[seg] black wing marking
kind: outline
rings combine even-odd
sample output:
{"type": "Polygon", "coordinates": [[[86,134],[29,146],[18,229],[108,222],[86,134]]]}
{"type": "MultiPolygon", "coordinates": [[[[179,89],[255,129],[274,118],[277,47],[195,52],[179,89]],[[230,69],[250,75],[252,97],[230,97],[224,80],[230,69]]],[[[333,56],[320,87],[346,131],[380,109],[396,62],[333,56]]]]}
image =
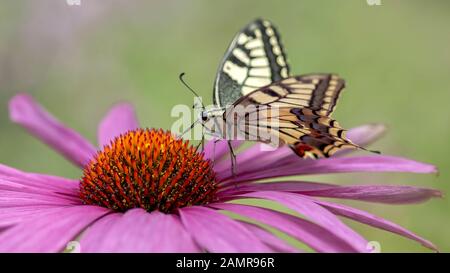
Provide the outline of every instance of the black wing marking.
{"type": "Polygon", "coordinates": [[[298,156],[315,158],[328,157],[343,149],[366,149],[351,142],[345,135],[345,130],[334,120],[329,117],[335,107],[340,92],[346,83],[337,76],[330,74],[314,74],[301,76],[291,77],[258,89],[241,98],[233,104],[232,109],[244,109],[238,119],[229,114],[239,112],[227,110],[222,118],[228,122],[237,122],[236,130],[248,136],[252,136],[254,140],[268,143],[269,138],[278,140],[278,144],[288,144],[298,156]]]}
{"type": "Polygon", "coordinates": [[[219,107],[223,107],[232,104],[241,97],[258,88],[280,80],[289,76],[289,68],[281,41],[277,29],[271,22],[262,19],[258,19],[245,26],[235,37],[228,48],[217,73],[214,88],[214,104],[219,107]]]}
{"type": "Polygon", "coordinates": [[[272,107],[285,107],[308,108],[317,111],[321,115],[326,116],[330,116],[334,110],[340,94],[345,86],[345,81],[338,76],[333,74],[311,74],[305,75],[290,77],[269,85],[265,86],[250,93],[246,96],[235,102],[235,104],[246,105],[252,104],[269,105],[272,107]]]}
{"type": "Polygon", "coordinates": [[[270,144],[269,141],[270,138],[278,140],[277,146],[284,144],[289,145],[298,156],[305,158],[309,157],[314,158],[328,157],[343,149],[365,149],[350,141],[346,136],[346,130],[341,127],[338,122],[326,116],[321,115],[319,111],[315,111],[307,108],[289,107],[285,106],[278,108],[271,107],[269,106],[255,108],[254,112],[246,113],[247,117],[242,119],[243,122],[239,123],[239,131],[243,131],[245,135],[253,136],[254,140],[270,144]],[[256,113],[258,118],[248,118],[256,113]]]}

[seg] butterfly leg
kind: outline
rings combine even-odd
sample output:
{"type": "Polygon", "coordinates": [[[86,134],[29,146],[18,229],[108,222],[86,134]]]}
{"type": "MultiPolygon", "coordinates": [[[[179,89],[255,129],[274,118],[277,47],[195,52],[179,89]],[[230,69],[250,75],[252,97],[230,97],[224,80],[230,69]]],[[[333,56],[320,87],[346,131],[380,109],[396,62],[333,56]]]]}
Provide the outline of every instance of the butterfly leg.
{"type": "Polygon", "coordinates": [[[215,165],[215,152],[216,144],[219,140],[220,142],[220,139],[215,139],[214,142],[213,148],[213,152],[212,159],[213,165],[215,165]]]}
{"type": "Polygon", "coordinates": [[[237,163],[236,160],[236,156],[235,154],[230,140],[227,140],[227,143],[230,151],[231,165],[232,176],[235,177],[236,177],[236,167],[237,163]]]}
{"type": "Polygon", "coordinates": [[[202,148],[202,152],[204,152],[204,145],[205,139],[204,128],[202,125],[202,137],[201,142],[202,148]]]}
{"type": "Polygon", "coordinates": [[[201,145],[202,147],[202,153],[204,149],[203,146],[203,140],[201,140],[197,145],[195,151],[196,149],[197,153],[200,147],[201,145]]]}

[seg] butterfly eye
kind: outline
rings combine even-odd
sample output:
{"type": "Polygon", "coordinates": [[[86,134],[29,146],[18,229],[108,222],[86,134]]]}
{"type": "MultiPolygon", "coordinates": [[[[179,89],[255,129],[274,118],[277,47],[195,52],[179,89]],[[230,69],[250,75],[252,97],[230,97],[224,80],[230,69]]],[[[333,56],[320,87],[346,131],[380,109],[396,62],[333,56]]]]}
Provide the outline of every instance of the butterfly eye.
{"type": "Polygon", "coordinates": [[[200,114],[201,121],[202,120],[204,122],[208,120],[208,116],[207,113],[203,112],[200,114]]]}

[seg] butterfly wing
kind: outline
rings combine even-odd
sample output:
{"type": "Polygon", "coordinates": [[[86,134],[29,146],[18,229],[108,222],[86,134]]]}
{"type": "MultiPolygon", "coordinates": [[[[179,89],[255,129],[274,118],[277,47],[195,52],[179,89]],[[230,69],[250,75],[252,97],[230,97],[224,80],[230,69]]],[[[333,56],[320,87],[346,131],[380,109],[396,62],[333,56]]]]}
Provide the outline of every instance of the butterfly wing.
{"type": "MultiPolygon", "coordinates": [[[[335,107],[340,92],[345,85],[344,80],[333,74],[313,74],[301,76],[291,77],[256,90],[239,100],[232,106],[236,108],[253,106],[253,110],[247,111],[239,124],[239,130],[245,135],[259,141],[268,143],[268,136],[272,136],[282,144],[288,144],[300,157],[328,157],[343,149],[365,149],[349,141],[345,135],[345,130],[334,120],[329,117],[335,107]]],[[[224,116],[225,120],[230,120],[230,116],[224,116]]]]}
{"type": "Polygon", "coordinates": [[[266,105],[273,107],[287,107],[308,108],[315,111],[324,116],[330,116],[334,110],[340,94],[345,86],[345,81],[337,75],[333,74],[312,74],[290,77],[269,85],[263,87],[250,93],[234,104],[247,105],[251,104],[266,105]]]}
{"type": "Polygon", "coordinates": [[[217,73],[214,88],[214,104],[219,107],[223,107],[232,104],[241,97],[246,95],[256,89],[289,76],[289,67],[286,60],[286,56],[277,30],[273,24],[266,20],[261,19],[257,19],[246,26],[236,35],[227,50],[217,73]]]}

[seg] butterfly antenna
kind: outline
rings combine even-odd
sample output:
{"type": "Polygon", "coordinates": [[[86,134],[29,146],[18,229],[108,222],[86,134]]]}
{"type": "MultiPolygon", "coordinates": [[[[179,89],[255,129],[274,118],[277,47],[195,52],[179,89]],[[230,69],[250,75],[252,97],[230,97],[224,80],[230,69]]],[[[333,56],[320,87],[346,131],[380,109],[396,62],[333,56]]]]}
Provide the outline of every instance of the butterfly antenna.
{"type": "MultiPolygon", "coordinates": [[[[179,75],[179,79],[185,87],[193,93],[195,97],[200,98],[200,96],[185,82],[183,76],[184,78],[185,73],[183,72],[179,75]]],[[[205,107],[202,101],[200,99],[201,104],[203,109],[205,109],[205,107]]]]}

